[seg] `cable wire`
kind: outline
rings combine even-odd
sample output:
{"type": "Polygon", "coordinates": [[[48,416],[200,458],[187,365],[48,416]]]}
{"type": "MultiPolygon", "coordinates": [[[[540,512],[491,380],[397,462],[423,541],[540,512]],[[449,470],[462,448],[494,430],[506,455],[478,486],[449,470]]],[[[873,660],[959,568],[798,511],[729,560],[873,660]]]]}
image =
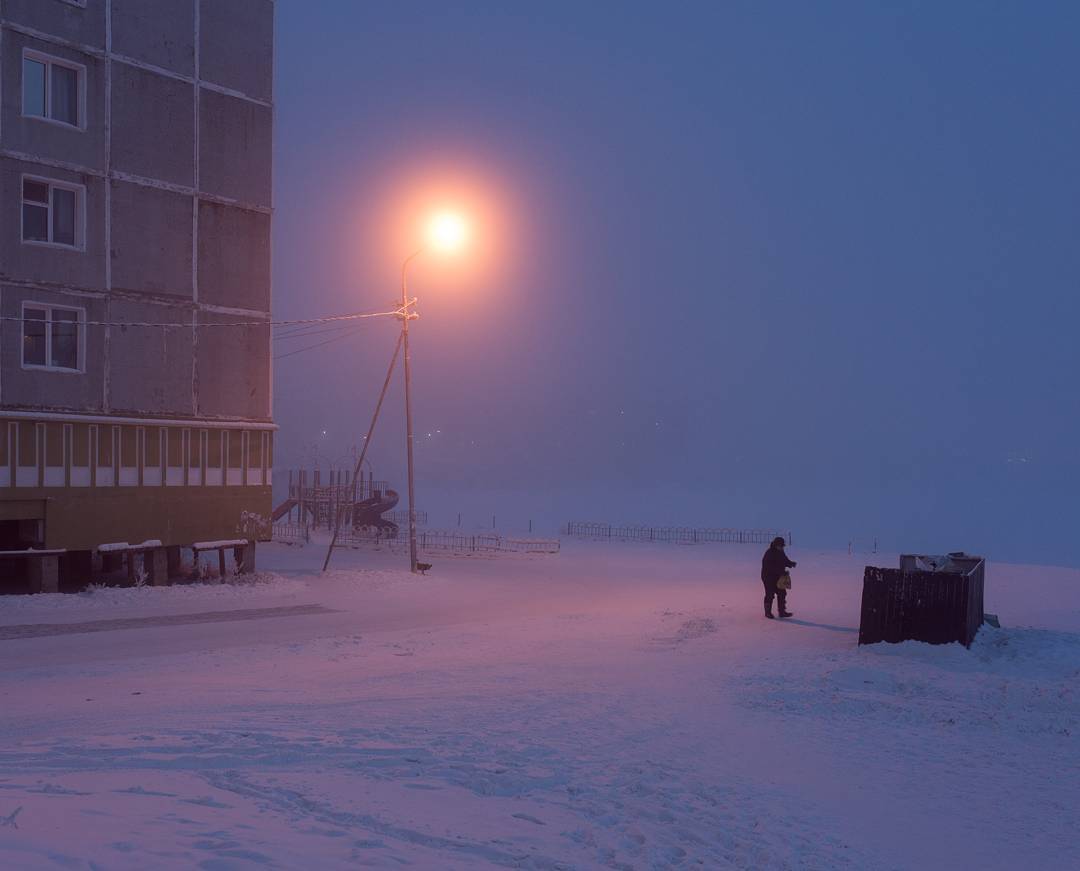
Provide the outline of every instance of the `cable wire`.
{"type": "Polygon", "coordinates": [[[350,323],[321,329],[314,329],[309,327],[299,328],[283,334],[274,335],[273,341],[281,341],[335,332],[339,332],[343,330],[355,329],[357,325],[350,323]]]}
{"type": "Polygon", "coordinates": [[[316,343],[311,345],[274,356],[273,359],[278,360],[293,356],[307,351],[315,349],[339,340],[352,337],[361,331],[355,327],[351,331],[316,343]]]}
{"type": "MultiPolygon", "coordinates": [[[[84,321],[70,322],[77,326],[125,327],[137,327],[191,329],[210,327],[274,327],[310,325],[384,317],[401,317],[401,311],[362,312],[316,318],[275,321],[269,320],[254,320],[231,322],[184,323],[97,321],[84,321]]],[[[0,321],[45,324],[45,319],[16,316],[0,316],[0,321]]],[[[50,307],[43,303],[41,307],[50,307]]]]}
{"type": "MultiPolygon", "coordinates": [[[[359,457],[355,465],[352,478],[354,490],[353,501],[353,510],[355,513],[355,491],[356,481],[367,453],[384,400],[386,396],[399,354],[402,348],[404,337],[404,331],[399,335],[380,395],[359,457]]],[[[327,571],[338,538],[343,513],[338,505],[335,512],[336,515],[334,533],[328,548],[323,567],[323,572],[327,571]]],[[[303,507],[301,502],[301,514],[303,514],[303,507]]]]}

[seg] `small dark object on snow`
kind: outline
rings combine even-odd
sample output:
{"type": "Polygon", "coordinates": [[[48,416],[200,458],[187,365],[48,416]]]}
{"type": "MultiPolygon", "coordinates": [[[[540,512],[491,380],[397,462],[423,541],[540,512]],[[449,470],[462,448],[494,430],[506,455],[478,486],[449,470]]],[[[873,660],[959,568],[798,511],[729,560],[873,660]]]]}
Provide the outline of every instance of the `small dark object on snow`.
{"type": "Polygon", "coordinates": [[[420,562],[417,562],[417,569],[422,575],[426,575],[426,572],[432,568],[432,564],[420,562]]]}
{"type": "Polygon", "coordinates": [[[984,613],[984,623],[999,629],[1001,628],[999,619],[997,615],[988,613],[984,613]]]}

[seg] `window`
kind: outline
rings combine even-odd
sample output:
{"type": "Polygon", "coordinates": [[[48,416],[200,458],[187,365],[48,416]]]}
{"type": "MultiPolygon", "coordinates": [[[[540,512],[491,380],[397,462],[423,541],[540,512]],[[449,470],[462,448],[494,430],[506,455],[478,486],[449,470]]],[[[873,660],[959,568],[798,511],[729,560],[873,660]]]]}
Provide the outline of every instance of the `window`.
{"type": "Polygon", "coordinates": [[[80,309],[25,303],[23,307],[23,338],[22,367],[55,369],[71,371],[82,371],[84,359],[83,334],[85,313],[80,309]]]}
{"type": "Polygon", "coordinates": [[[23,116],[43,119],[78,128],[83,128],[85,67],[53,57],[29,51],[23,51],[23,116]]]}
{"type": "Polygon", "coordinates": [[[24,243],[46,244],[79,249],[83,248],[84,223],[83,219],[84,213],[83,205],[85,189],[80,186],[27,176],[22,177],[22,239],[24,243]]]}

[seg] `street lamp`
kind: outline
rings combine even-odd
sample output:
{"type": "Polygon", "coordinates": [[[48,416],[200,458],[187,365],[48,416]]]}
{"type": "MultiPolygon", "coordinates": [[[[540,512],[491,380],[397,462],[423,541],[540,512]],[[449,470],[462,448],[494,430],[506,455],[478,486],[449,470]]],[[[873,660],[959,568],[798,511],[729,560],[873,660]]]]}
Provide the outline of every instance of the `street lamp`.
{"type": "Polygon", "coordinates": [[[407,273],[409,264],[422,254],[432,249],[451,254],[461,248],[468,236],[468,228],[464,219],[458,214],[451,212],[440,212],[433,216],[427,225],[427,241],[403,261],[401,273],[401,298],[402,342],[404,359],[405,401],[407,437],[407,483],[410,567],[413,574],[418,571],[416,536],[416,519],[414,485],[414,442],[411,397],[411,360],[409,346],[409,322],[420,316],[413,310],[416,300],[408,298],[407,283],[407,273]]]}

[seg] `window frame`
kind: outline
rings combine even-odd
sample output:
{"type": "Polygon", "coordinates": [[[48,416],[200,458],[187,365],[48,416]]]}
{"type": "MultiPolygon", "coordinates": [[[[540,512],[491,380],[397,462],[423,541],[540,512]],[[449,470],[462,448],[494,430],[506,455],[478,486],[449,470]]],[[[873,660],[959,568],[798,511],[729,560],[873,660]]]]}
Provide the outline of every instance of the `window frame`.
{"type": "Polygon", "coordinates": [[[19,333],[21,369],[28,370],[47,371],[64,374],[86,374],[86,309],[78,306],[48,303],[28,299],[21,302],[21,325],[19,333]],[[76,316],[77,360],[77,368],[52,365],[52,326],[54,322],[52,316],[54,311],[74,312],[76,316]],[[27,363],[25,357],[25,326],[29,319],[25,316],[27,308],[46,311],[45,326],[45,364],[27,363]]]}
{"type": "Polygon", "coordinates": [[[84,64],[51,55],[25,46],[22,51],[22,65],[20,69],[20,110],[23,118],[45,122],[69,130],[85,132],[87,128],[87,102],[86,98],[87,76],[87,68],[84,64]],[[51,117],[50,112],[52,104],[52,74],[51,69],[54,65],[75,71],[77,79],[77,124],[72,124],[66,121],[51,117]],[[28,114],[25,97],[25,65],[28,60],[46,65],[45,84],[45,115],[28,114]]]}
{"type": "Polygon", "coordinates": [[[71,251],[86,252],[86,185],[25,173],[20,178],[19,214],[20,220],[20,237],[22,244],[71,251]],[[53,192],[54,187],[75,193],[75,242],[72,246],[66,243],[53,241],[53,211],[54,207],[53,192]],[[25,208],[26,204],[47,208],[47,218],[48,240],[25,239],[25,208]],[[25,185],[26,181],[47,185],[49,191],[47,203],[25,200],[25,185]]]}

